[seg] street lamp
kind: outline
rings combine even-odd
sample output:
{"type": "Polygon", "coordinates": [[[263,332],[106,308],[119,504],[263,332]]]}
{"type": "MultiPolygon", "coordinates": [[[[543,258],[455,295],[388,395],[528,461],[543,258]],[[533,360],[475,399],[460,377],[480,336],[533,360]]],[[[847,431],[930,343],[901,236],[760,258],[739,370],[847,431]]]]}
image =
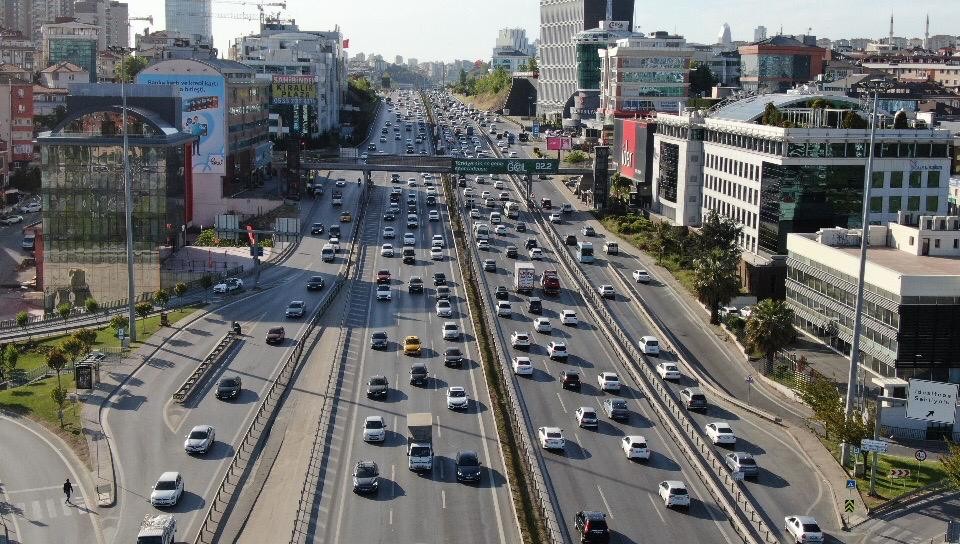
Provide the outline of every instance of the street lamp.
{"type": "Polygon", "coordinates": [[[123,179],[125,203],[125,208],[124,212],[125,220],[128,285],[128,315],[131,343],[136,341],[136,329],[134,261],[132,215],[133,202],[132,193],[132,182],[129,172],[129,143],[127,127],[127,105],[125,81],[129,67],[124,68],[123,64],[129,52],[127,48],[113,47],[110,50],[121,53],[120,66],[122,122],[121,130],[123,146],[123,179]]]}

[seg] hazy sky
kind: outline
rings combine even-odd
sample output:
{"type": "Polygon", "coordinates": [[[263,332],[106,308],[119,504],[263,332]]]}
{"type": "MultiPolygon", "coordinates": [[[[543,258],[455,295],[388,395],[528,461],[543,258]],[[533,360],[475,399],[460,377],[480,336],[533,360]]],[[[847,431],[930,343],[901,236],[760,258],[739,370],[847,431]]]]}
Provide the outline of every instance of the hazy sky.
{"type": "MultiPolygon", "coordinates": [[[[391,62],[396,54],[421,60],[489,59],[499,27],[523,27],[531,40],[539,36],[539,1],[532,0],[286,0],[285,17],[294,18],[304,30],[328,30],[338,25],[350,42],[349,53],[379,53],[391,62]]],[[[714,44],[723,21],[730,24],[734,40],[752,40],[754,27],[764,24],[772,35],[782,27],[785,34],[806,33],[809,27],[814,35],[827,38],[887,36],[891,10],[895,18],[895,36],[922,37],[925,13],[931,15],[931,34],[960,34],[960,0],[811,0],[670,0],[650,1],[636,0],[635,29],[644,32],[659,30],[677,31],[691,41],[714,44]]],[[[257,31],[257,21],[214,18],[215,45],[224,53],[231,39],[257,31]]],[[[131,16],[154,15],[154,30],[164,28],[163,0],[128,0],[131,16]]],[[[220,2],[214,0],[214,14],[248,13],[256,16],[256,5],[243,5],[243,0],[220,2]]],[[[141,32],[145,22],[134,21],[131,28],[141,32]]],[[[277,8],[266,8],[269,13],[277,8]]]]}

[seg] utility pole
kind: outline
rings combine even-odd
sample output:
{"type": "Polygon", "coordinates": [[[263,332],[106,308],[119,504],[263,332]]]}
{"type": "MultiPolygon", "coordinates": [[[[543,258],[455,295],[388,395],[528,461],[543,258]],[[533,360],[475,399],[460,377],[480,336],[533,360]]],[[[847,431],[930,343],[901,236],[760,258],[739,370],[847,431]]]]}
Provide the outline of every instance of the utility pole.
{"type": "Polygon", "coordinates": [[[135,342],[137,338],[135,303],[135,286],[132,213],[133,206],[132,187],[132,182],[129,170],[129,143],[127,127],[127,103],[125,81],[128,76],[128,70],[122,66],[127,57],[128,51],[125,47],[121,59],[121,111],[123,159],[123,180],[125,203],[125,224],[128,290],[128,313],[130,342],[135,342]]]}

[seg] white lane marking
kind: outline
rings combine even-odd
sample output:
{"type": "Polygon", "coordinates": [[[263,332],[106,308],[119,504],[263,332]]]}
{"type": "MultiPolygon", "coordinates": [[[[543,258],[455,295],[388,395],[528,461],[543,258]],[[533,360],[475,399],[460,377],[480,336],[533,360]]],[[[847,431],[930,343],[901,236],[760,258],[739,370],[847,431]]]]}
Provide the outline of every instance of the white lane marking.
{"type": "Polygon", "coordinates": [[[596,485],[597,489],[601,499],[606,509],[606,515],[612,519],[614,516],[610,506],[605,497],[599,485],[596,485]]]}
{"type": "Polygon", "coordinates": [[[59,490],[63,488],[59,485],[54,485],[52,486],[40,487],[23,489],[13,490],[4,490],[4,494],[8,495],[20,493],[26,493],[38,491],[59,490]]]}
{"type": "Polygon", "coordinates": [[[559,401],[564,412],[565,413],[569,413],[565,405],[559,392],[556,393],[556,394],[559,401]]]}
{"type": "Polygon", "coordinates": [[[392,525],[393,523],[393,513],[394,513],[393,509],[390,509],[389,512],[389,524],[392,525]]]}
{"type": "Polygon", "coordinates": [[[647,494],[648,497],[653,506],[653,509],[664,524],[666,521],[663,515],[660,511],[661,507],[654,499],[652,494],[647,494]]]}
{"type": "Polygon", "coordinates": [[[441,490],[441,504],[443,509],[446,509],[446,505],[445,490],[441,490]]]}
{"type": "MultiPolygon", "coordinates": [[[[439,415],[436,416],[437,426],[437,434],[438,438],[442,436],[441,429],[440,420],[439,415]]],[[[433,379],[436,381],[436,378],[433,379]]]]}

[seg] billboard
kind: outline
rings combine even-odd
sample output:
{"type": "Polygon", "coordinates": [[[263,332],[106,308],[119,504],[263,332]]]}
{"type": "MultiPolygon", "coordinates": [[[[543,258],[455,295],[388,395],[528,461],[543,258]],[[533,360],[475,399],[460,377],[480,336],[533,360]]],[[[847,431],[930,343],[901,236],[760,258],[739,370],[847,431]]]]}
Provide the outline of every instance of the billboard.
{"type": "Polygon", "coordinates": [[[554,137],[546,137],[547,150],[572,150],[572,138],[568,137],[554,137]]]}
{"type": "Polygon", "coordinates": [[[181,130],[194,135],[200,139],[193,144],[192,157],[192,170],[194,174],[226,174],[226,134],[225,85],[223,76],[194,74],[164,74],[140,72],[137,77],[137,83],[152,85],[174,85],[178,87],[182,101],[181,130]]]}
{"type": "Polygon", "coordinates": [[[272,104],[279,105],[316,105],[318,96],[317,89],[317,80],[316,76],[306,76],[274,75],[272,78],[271,100],[272,104]]]}

